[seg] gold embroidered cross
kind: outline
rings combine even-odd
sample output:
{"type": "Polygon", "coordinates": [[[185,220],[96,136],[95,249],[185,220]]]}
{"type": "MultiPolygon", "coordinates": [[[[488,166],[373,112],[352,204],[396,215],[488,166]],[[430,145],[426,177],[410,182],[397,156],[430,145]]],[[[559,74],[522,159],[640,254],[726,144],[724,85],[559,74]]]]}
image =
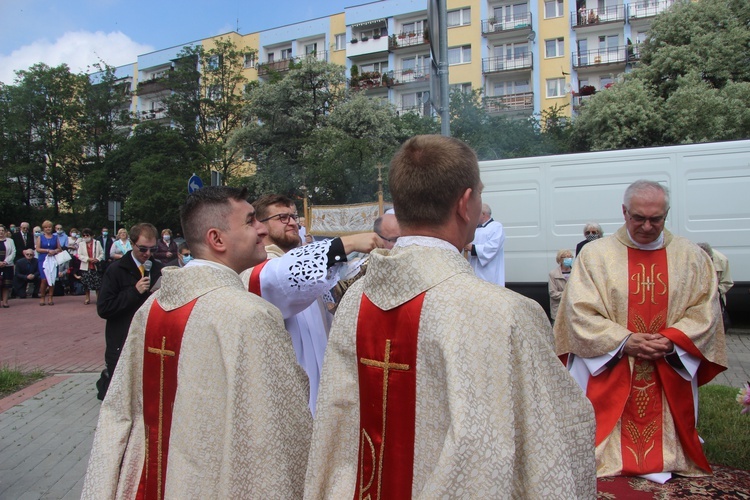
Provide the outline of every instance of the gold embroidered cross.
{"type": "Polygon", "coordinates": [[[158,500],[160,500],[162,488],[161,489],[163,471],[162,464],[163,419],[164,381],[164,368],[165,356],[175,357],[176,353],[170,350],[166,350],[166,337],[162,337],[161,349],[152,347],[147,348],[148,353],[156,354],[160,356],[160,369],[159,392],[159,405],[157,451],[157,490],[158,500]]]}
{"type": "MultiPolygon", "coordinates": [[[[382,438],[378,461],[378,490],[377,499],[379,500],[381,491],[382,481],[382,472],[383,458],[386,440],[386,416],[388,388],[388,378],[390,370],[408,371],[411,367],[407,364],[395,363],[390,362],[391,341],[389,338],[386,343],[383,361],[360,358],[360,362],[365,365],[383,369],[383,385],[382,408],[382,438]]],[[[361,483],[360,488],[360,499],[364,493],[361,483]]]]}

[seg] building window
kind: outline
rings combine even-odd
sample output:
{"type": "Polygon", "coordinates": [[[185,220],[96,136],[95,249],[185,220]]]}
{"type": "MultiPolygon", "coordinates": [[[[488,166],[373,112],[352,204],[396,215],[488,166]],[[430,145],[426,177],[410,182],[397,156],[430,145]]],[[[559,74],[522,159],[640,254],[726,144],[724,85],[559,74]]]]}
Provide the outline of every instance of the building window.
{"type": "Polygon", "coordinates": [[[549,0],[545,2],[545,19],[551,18],[562,17],[564,14],[563,7],[564,9],[564,4],[563,0],[549,0]]]}
{"type": "Polygon", "coordinates": [[[273,63],[275,60],[275,56],[274,52],[269,52],[267,55],[267,62],[269,63],[273,63]]]}
{"type": "Polygon", "coordinates": [[[449,65],[453,65],[467,63],[471,62],[471,45],[465,45],[465,46],[450,48],[448,50],[448,59],[449,65]]]}
{"type": "Polygon", "coordinates": [[[548,98],[561,97],[565,95],[564,89],[565,83],[564,78],[558,78],[554,79],[550,79],[546,80],[546,97],[548,98]]]}
{"type": "Polygon", "coordinates": [[[346,46],[346,35],[345,33],[343,34],[336,34],[335,37],[335,50],[344,50],[346,46]]]}
{"type": "Polygon", "coordinates": [[[384,73],[388,71],[388,61],[382,61],[380,62],[361,64],[360,67],[360,74],[368,72],[377,72],[384,73]]]}
{"type": "Polygon", "coordinates": [[[291,59],[292,57],[292,49],[290,48],[286,49],[282,49],[281,52],[281,58],[282,60],[291,59]]]}
{"type": "Polygon", "coordinates": [[[461,83],[459,84],[453,84],[449,85],[449,92],[451,93],[456,92],[460,92],[466,94],[470,94],[472,91],[472,83],[461,83]]]}
{"type": "Polygon", "coordinates": [[[494,85],[494,96],[501,96],[519,94],[530,93],[531,91],[529,80],[518,80],[520,81],[496,82],[494,85]]]}
{"type": "Polygon", "coordinates": [[[220,59],[219,55],[216,55],[212,56],[208,59],[207,66],[209,70],[217,70],[219,67],[220,63],[220,59]]]}
{"type": "Polygon", "coordinates": [[[545,48],[546,58],[560,57],[564,56],[564,38],[556,38],[558,39],[545,40],[545,48]]]}
{"type": "Polygon", "coordinates": [[[255,66],[256,64],[256,53],[254,52],[252,53],[246,53],[244,56],[244,67],[247,68],[251,68],[255,66]]]}
{"type": "Polygon", "coordinates": [[[447,26],[450,27],[470,25],[471,21],[471,8],[464,8],[462,9],[455,10],[447,12],[447,26]]]}

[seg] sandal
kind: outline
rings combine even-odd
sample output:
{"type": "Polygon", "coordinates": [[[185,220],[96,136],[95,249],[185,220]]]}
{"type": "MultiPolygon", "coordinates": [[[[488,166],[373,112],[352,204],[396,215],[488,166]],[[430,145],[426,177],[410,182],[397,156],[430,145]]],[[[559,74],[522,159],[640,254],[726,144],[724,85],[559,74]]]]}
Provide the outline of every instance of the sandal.
{"type": "Polygon", "coordinates": [[[90,300],[85,300],[84,303],[86,305],[90,304],[90,300]]]}
{"type": "Polygon", "coordinates": [[[40,306],[44,306],[47,304],[43,301],[39,303],[40,306]]]}
{"type": "Polygon", "coordinates": [[[53,301],[51,300],[49,300],[48,303],[49,306],[51,306],[55,305],[53,301]]]}

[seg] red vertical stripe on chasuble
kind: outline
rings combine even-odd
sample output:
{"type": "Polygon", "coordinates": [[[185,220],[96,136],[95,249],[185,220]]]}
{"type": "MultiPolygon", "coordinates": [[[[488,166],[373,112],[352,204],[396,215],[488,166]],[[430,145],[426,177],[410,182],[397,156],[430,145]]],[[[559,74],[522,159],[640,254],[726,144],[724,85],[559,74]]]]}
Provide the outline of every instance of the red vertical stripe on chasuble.
{"type": "Polygon", "coordinates": [[[165,482],[173,408],[177,386],[177,372],[180,350],[185,327],[197,299],[177,309],[167,312],[159,304],[157,300],[153,302],[147,321],[144,346],[143,373],[143,390],[144,420],[146,431],[146,457],[136,498],[160,499],[164,498],[165,482]]]}
{"type": "Polygon", "coordinates": [[[420,317],[425,294],[423,293],[408,302],[392,310],[384,311],[373,304],[366,295],[362,296],[357,327],[357,351],[360,403],[359,455],[354,499],[399,499],[411,497],[414,458],[417,344],[420,317]]]}

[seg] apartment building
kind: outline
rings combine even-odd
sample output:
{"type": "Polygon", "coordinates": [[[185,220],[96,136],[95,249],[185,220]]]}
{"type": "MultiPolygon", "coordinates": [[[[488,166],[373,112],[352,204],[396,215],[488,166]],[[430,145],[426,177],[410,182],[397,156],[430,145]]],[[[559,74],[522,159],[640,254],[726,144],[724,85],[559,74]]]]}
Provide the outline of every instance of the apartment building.
{"type": "MultiPolygon", "coordinates": [[[[447,0],[449,82],[452,90],[480,89],[488,112],[527,116],[554,106],[565,106],[563,114],[575,114],[593,92],[606,89],[639,61],[639,44],[646,38],[653,17],[671,6],[674,0],[447,0]]],[[[219,37],[230,37],[238,47],[246,47],[245,69],[248,80],[266,80],[273,74],[289,70],[290,62],[311,57],[346,66],[350,89],[393,103],[400,112],[435,113],[430,104],[431,56],[426,0],[380,0],[347,8],[341,13],[244,35],[234,32],[142,55],[134,64],[116,68],[123,88],[133,93],[131,108],[143,120],[164,120],[163,98],[169,91],[161,77],[178,63],[178,54],[186,46],[201,44],[208,47],[219,37]]]]}

